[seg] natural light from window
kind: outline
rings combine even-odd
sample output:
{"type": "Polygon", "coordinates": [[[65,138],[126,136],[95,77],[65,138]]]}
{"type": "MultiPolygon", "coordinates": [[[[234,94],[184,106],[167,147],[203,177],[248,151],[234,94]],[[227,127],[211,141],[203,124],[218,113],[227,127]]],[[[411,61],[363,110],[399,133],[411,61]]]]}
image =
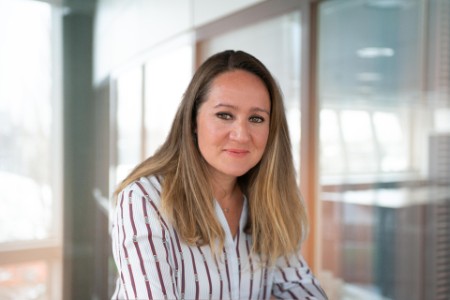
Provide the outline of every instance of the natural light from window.
{"type": "Polygon", "coordinates": [[[58,95],[59,85],[55,80],[58,76],[59,40],[58,34],[59,22],[55,10],[50,4],[42,1],[18,0],[0,0],[0,194],[0,299],[10,300],[21,299],[61,299],[61,219],[60,202],[62,165],[61,160],[61,107],[58,95]]]}
{"type": "Polygon", "coordinates": [[[0,4],[0,110],[0,189],[2,196],[0,203],[0,242],[23,240],[45,239],[53,235],[53,208],[54,194],[52,190],[52,158],[53,148],[52,123],[52,79],[51,6],[47,3],[35,1],[10,1],[2,0],[0,4]]]}

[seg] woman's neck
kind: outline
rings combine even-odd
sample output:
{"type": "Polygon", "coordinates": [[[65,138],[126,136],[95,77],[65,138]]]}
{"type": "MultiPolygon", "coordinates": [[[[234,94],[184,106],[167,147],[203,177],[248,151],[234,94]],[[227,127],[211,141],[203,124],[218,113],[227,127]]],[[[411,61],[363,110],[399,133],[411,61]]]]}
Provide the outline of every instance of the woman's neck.
{"type": "Polygon", "coordinates": [[[239,229],[240,218],[242,211],[244,202],[244,198],[241,191],[236,178],[234,180],[224,181],[213,181],[213,188],[214,196],[216,200],[221,208],[227,221],[231,234],[234,239],[239,229]]]}
{"type": "Polygon", "coordinates": [[[240,206],[242,198],[242,193],[237,182],[237,178],[221,178],[221,181],[216,178],[212,183],[213,190],[214,196],[220,205],[224,209],[229,209],[233,207],[240,206]]]}

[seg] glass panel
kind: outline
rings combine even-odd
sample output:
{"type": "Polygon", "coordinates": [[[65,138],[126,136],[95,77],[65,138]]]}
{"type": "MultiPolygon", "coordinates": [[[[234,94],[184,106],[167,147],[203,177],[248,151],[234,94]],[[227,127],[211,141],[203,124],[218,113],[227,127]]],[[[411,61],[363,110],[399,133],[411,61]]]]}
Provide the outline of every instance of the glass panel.
{"type": "Polygon", "coordinates": [[[331,299],[371,299],[396,300],[449,299],[450,294],[450,128],[449,66],[450,62],[450,2],[446,0],[427,1],[415,0],[406,1],[343,0],[319,2],[319,73],[318,84],[320,112],[320,225],[320,277],[331,299]]]}
{"type": "Polygon", "coordinates": [[[0,149],[0,242],[23,240],[45,239],[55,236],[55,190],[52,184],[55,166],[60,165],[60,161],[55,161],[57,149],[57,139],[52,128],[56,126],[54,117],[57,112],[52,104],[53,96],[52,68],[53,64],[52,33],[52,10],[50,4],[35,1],[2,0],[0,4],[0,149]]]}
{"type": "Polygon", "coordinates": [[[184,46],[167,52],[161,55],[156,55],[147,62],[145,68],[145,116],[146,144],[146,156],[150,156],[165,140],[170,129],[178,106],[181,101],[184,92],[192,76],[193,55],[191,46],[184,46]]]}
{"type": "Polygon", "coordinates": [[[381,159],[380,166],[381,172],[393,172],[407,170],[408,161],[407,158],[409,154],[407,150],[403,128],[401,127],[400,118],[401,117],[392,112],[379,112],[381,111],[373,113],[373,120],[376,136],[381,151],[381,159]]]}
{"type": "Polygon", "coordinates": [[[328,174],[344,173],[345,163],[343,157],[343,151],[342,147],[343,143],[339,124],[338,113],[335,111],[328,109],[323,109],[320,113],[320,142],[322,146],[320,149],[321,153],[321,169],[328,174]]]}
{"type": "Polygon", "coordinates": [[[347,155],[353,158],[347,162],[348,166],[347,170],[351,173],[367,171],[365,172],[375,172],[377,168],[375,152],[371,124],[370,116],[367,111],[345,110],[341,112],[341,124],[340,124],[343,135],[343,140],[346,150],[347,155]],[[354,125],[358,123],[358,127],[354,125]]]}
{"type": "Polygon", "coordinates": [[[0,266],[0,299],[7,300],[14,300],[18,299],[29,300],[40,300],[49,299],[49,287],[47,286],[49,275],[49,269],[47,263],[43,261],[37,261],[23,264],[0,266]]]}
{"type": "Polygon", "coordinates": [[[116,183],[124,179],[129,173],[142,159],[142,119],[143,103],[142,68],[136,67],[122,73],[117,80],[117,150],[116,183]]]}
{"type": "Polygon", "coordinates": [[[300,12],[294,12],[289,14],[262,22],[227,33],[201,43],[200,46],[201,60],[204,60],[211,55],[228,49],[243,50],[253,55],[262,61],[271,72],[281,87],[284,97],[285,105],[293,151],[295,165],[299,175],[300,159],[300,71],[301,44],[300,43],[301,33],[300,12]]]}

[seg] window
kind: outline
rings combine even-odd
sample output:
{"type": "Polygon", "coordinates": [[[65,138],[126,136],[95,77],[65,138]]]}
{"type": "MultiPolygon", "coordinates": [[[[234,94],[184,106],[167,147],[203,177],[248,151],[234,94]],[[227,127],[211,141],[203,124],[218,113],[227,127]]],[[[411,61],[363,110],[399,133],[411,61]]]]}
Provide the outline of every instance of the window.
{"type": "Polygon", "coordinates": [[[158,48],[153,49],[139,62],[119,70],[113,75],[112,84],[115,95],[112,100],[112,104],[115,109],[112,122],[116,136],[113,136],[111,163],[112,177],[111,192],[115,189],[116,185],[128,175],[132,169],[146,158],[153,154],[164,141],[169,131],[178,106],[192,75],[193,57],[192,46],[181,37],[158,48]]]}
{"type": "Polygon", "coordinates": [[[164,142],[171,127],[177,108],[190,81],[192,75],[193,63],[193,51],[191,46],[185,45],[153,57],[148,60],[145,65],[145,157],[149,156],[155,152],[160,145],[164,142]]]}
{"type": "Polygon", "coordinates": [[[117,78],[117,155],[116,176],[115,183],[119,182],[126,177],[131,170],[142,160],[142,136],[143,86],[143,77],[142,68],[139,66],[125,71],[117,78]]]}
{"type": "Polygon", "coordinates": [[[0,4],[0,114],[0,193],[2,194],[0,204],[0,299],[41,299],[60,295],[60,284],[57,280],[61,273],[61,176],[62,172],[61,147],[61,101],[58,94],[59,74],[58,65],[59,47],[57,47],[59,23],[58,14],[50,4],[38,1],[20,0],[2,0],[0,4]]]}

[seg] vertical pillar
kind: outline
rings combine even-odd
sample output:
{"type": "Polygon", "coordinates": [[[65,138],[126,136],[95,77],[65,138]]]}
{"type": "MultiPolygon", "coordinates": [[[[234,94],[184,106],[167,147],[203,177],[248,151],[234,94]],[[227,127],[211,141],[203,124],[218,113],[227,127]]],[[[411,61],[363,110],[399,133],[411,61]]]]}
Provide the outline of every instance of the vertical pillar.
{"type": "Polygon", "coordinates": [[[63,18],[63,74],[64,78],[63,123],[64,162],[63,237],[63,299],[92,299],[94,266],[93,246],[95,227],[95,205],[92,194],[94,175],[94,131],[92,77],[92,58],[93,14],[83,12],[69,11],[63,18]]]}

